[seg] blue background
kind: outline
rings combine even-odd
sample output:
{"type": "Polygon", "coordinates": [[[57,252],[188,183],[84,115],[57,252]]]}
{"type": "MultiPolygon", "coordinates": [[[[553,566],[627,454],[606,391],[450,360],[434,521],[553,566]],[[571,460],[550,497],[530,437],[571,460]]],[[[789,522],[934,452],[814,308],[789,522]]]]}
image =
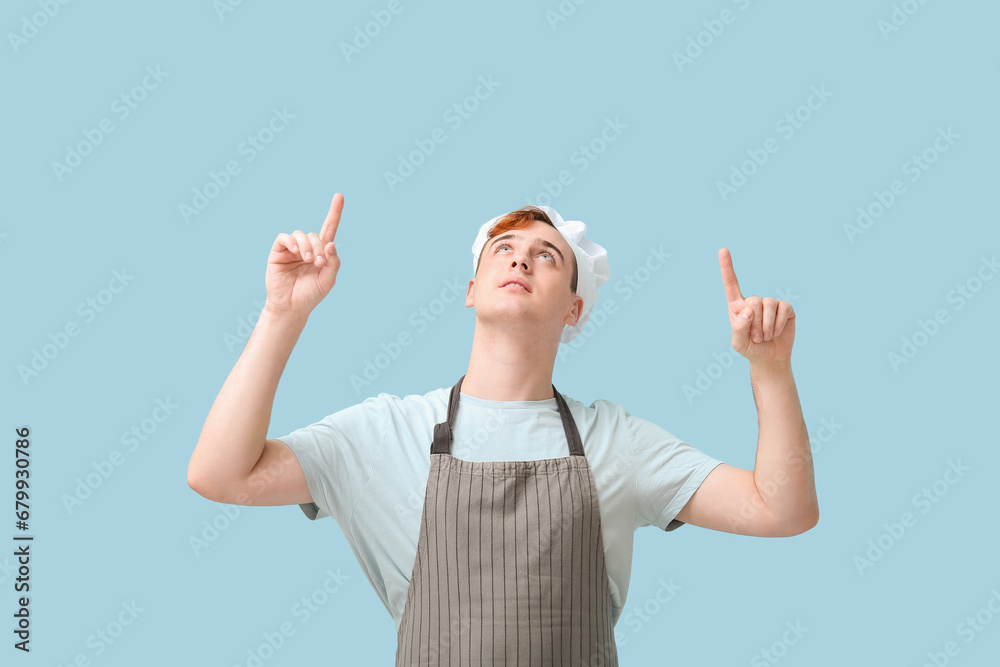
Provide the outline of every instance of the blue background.
{"type": "Polygon", "coordinates": [[[31,427],[32,652],[12,649],[15,558],[0,559],[5,664],[69,665],[81,655],[93,665],[245,665],[283,622],[295,630],[262,665],[393,664],[395,629],[333,520],[310,524],[298,507],[227,507],[199,497],[186,483],[186,468],[209,408],[236,361],[264,294],[264,272],[270,245],[280,232],[318,231],[335,191],[346,195],[337,243],[343,264],[334,290],[312,314],[279,385],[268,434],[274,438],[382,391],[402,396],[451,385],[467,368],[475,314],[456,300],[420,329],[410,315],[433,306],[449,282],[471,278],[470,246],[482,222],[530,202],[550,204],[608,249],[612,277],[601,293],[620,307],[557,359],[553,382],[577,401],[614,400],[732,466],[754,467],[757,422],[746,360],[733,352],[716,252],[728,246],[744,293],[789,299],[798,315],[793,367],[812,446],[822,516],[816,528],[795,538],[755,538],[696,528],[638,531],[628,601],[616,630],[622,665],[922,665],[954,641],[954,664],[990,665],[1000,651],[1000,589],[996,523],[998,281],[988,261],[996,257],[998,4],[897,2],[875,2],[556,3],[401,3],[392,15],[386,3],[243,3],[224,12],[212,4],[16,2],[5,5],[3,183],[4,425],[9,453],[0,496],[12,508],[14,428],[31,427]],[[368,385],[356,389],[350,379],[403,331],[414,341],[368,385]],[[385,178],[439,127],[446,138],[400,183],[385,178]],[[240,144],[268,127],[276,108],[295,116],[251,160],[240,144]],[[181,213],[231,160],[241,168],[194,216],[181,213]],[[121,435],[151,418],[159,400],[178,406],[131,451],[121,435]],[[906,190],[865,229],[849,227],[897,179],[906,190]],[[328,570],[347,578],[305,620],[295,606],[322,589],[328,570]],[[120,464],[75,505],[65,500],[117,450],[120,464]],[[132,601],[141,611],[110,644],[97,639],[132,601]],[[56,167],[75,146],[97,143],[69,172],[56,167]],[[653,247],[672,255],[657,271],[644,270],[653,247]],[[746,163],[770,138],[777,147],[760,166],[746,163]],[[661,579],[681,587],[667,603],[656,601],[661,579]],[[600,138],[609,118],[622,127],[610,143],[600,138]],[[445,114],[457,103],[470,109],[459,125],[445,114]],[[949,484],[944,472],[957,462],[969,470],[949,484]],[[933,503],[913,498],[938,482],[933,503]],[[926,170],[913,171],[913,158],[927,151],[926,170]],[[905,511],[916,522],[892,536],[905,511]],[[497,85],[476,99],[481,77],[497,85]],[[103,297],[100,313],[79,305],[103,297]],[[870,567],[857,565],[881,541],[870,567]],[[979,631],[959,625],[979,613],[979,631]],[[800,114],[794,133],[779,121],[800,114]],[[723,197],[718,182],[741,182],[723,197]],[[948,321],[926,326],[940,309],[948,321]],[[105,118],[114,131],[94,135],[105,118]]]}

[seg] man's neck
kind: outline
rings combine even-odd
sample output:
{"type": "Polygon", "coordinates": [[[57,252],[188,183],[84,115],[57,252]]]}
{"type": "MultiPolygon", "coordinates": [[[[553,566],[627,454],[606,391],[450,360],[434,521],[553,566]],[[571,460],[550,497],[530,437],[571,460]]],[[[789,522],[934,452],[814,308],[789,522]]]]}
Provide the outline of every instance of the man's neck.
{"type": "Polygon", "coordinates": [[[488,330],[477,323],[468,371],[462,384],[461,393],[485,400],[508,401],[526,401],[553,399],[552,374],[558,345],[539,337],[526,337],[522,334],[513,334],[488,330]]]}

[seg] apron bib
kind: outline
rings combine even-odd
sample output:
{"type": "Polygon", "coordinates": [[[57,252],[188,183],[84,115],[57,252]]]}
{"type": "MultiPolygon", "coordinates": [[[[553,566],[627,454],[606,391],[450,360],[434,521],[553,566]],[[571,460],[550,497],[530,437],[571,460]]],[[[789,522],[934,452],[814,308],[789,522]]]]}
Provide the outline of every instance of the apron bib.
{"type": "Polygon", "coordinates": [[[415,665],[618,665],[613,632],[610,587],[606,568],[597,491],[577,427],[561,394],[552,385],[570,451],[567,457],[528,461],[471,462],[451,457],[451,444],[463,375],[450,392],[447,421],[435,425],[416,556],[397,639],[397,667],[415,665]]]}

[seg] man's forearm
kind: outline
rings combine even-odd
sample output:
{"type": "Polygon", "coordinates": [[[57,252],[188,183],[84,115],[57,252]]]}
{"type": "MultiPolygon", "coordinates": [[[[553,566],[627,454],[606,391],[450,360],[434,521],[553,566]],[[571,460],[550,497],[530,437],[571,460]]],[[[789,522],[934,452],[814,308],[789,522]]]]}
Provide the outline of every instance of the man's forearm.
{"type": "Polygon", "coordinates": [[[275,315],[265,306],[245,347],[210,410],[189,464],[189,482],[194,481],[205,490],[222,488],[246,478],[262,455],[278,383],[294,346],[306,323],[307,316],[275,315]]]}
{"type": "Polygon", "coordinates": [[[818,520],[818,504],[810,443],[789,361],[770,365],[751,363],[751,383],[758,414],[759,431],[754,476],[757,487],[768,510],[776,521],[792,530],[803,531],[813,527],[818,520]]]}

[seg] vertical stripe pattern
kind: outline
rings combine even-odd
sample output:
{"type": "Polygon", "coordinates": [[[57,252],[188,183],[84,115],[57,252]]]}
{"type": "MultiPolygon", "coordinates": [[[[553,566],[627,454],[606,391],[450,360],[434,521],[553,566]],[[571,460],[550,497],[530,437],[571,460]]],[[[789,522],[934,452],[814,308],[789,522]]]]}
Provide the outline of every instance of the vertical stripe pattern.
{"type": "Polygon", "coordinates": [[[555,393],[569,442],[570,457],[529,461],[470,462],[450,456],[451,434],[462,379],[452,388],[448,421],[436,426],[415,561],[399,630],[396,665],[614,665],[618,664],[611,620],[611,596],[603,548],[597,490],[574,422],[560,393],[555,393]]]}

